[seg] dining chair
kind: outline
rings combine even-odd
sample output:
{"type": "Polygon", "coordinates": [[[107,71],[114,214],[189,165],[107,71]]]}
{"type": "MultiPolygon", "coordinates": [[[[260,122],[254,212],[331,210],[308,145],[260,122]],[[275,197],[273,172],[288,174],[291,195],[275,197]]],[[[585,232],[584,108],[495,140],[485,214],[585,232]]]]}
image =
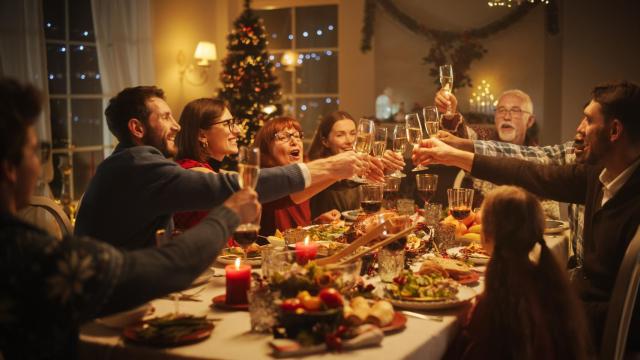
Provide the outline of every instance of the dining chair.
{"type": "Polygon", "coordinates": [[[63,237],[73,234],[73,228],[71,222],[69,218],[62,208],[51,199],[47,197],[41,196],[32,196],[30,200],[30,206],[41,208],[46,210],[53,216],[57,223],[59,227],[63,237]]]}
{"type": "Polygon", "coordinates": [[[617,275],[609,305],[602,342],[600,358],[619,360],[624,358],[628,334],[640,283],[640,225],[628,246],[617,275]]]}

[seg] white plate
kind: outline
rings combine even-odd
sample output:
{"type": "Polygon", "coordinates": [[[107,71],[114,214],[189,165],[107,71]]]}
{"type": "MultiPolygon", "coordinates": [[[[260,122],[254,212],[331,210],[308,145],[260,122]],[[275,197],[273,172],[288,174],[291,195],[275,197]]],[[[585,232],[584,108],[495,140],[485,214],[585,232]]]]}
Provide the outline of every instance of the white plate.
{"type": "Polygon", "coordinates": [[[262,260],[261,256],[259,257],[253,257],[246,259],[242,258],[241,256],[235,255],[219,255],[216,260],[220,263],[225,265],[234,264],[236,259],[236,258],[240,257],[242,262],[243,263],[248,264],[252,266],[259,266],[262,264],[262,260]]]}
{"type": "MultiPolygon", "coordinates": [[[[482,254],[478,254],[474,255],[469,255],[467,259],[474,265],[485,265],[489,262],[489,257],[482,254]]],[[[465,260],[465,256],[460,251],[465,247],[455,247],[446,250],[447,254],[453,258],[458,259],[465,260]]]]}
{"type": "Polygon", "coordinates": [[[396,307],[407,309],[420,310],[435,310],[452,308],[457,307],[466,303],[473,299],[477,294],[474,290],[466,286],[459,286],[458,291],[455,298],[441,301],[415,301],[407,300],[387,299],[390,303],[396,307]]]}

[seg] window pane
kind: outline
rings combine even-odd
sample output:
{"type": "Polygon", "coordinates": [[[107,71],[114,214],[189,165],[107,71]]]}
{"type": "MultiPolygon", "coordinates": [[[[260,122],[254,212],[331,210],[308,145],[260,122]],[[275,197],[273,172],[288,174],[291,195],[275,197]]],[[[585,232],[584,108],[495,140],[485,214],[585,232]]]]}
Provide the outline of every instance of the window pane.
{"type": "Polygon", "coordinates": [[[85,191],[89,182],[95,173],[97,167],[103,159],[103,151],[91,151],[89,152],[75,152],[73,155],[73,169],[74,191],[74,199],[78,201],[85,191]]]}
{"type": "Polygon", "coordinates": [[[45,39],[55,39],[64,40],[65,36],[65,11],[64,0],[43,0],[43,9],[44,25],[45,39]]]}
{"type": "Polygon", "coordinates": [[[79,94],[98,94],[102,92],[101,86],[100,75],[98,67],[97,51],[95,46],[81,45],[72,45],[71,48],[70,58],[71,92],[79,94]]]}
{"type": "Polygon", "coordinates": [[[271,54],[270,57],[271,62],[275,62],[274,70],[275,74],[279,81],[281,86],[281,90],[283,94],[288,94],[292,92],[292,72],[281,64],[280,60],[282,56],[282,53],[278,53],[274,54],[271,54]]]}
{"type": "Polygon", "coordinates": [[[69,0],[68,7],[69,5],[69,39],[79,41],[95,41],[90,0],[69,0]]]}
{"type": "Polygon", "coordinates": [[[302,125],[305,133],[305,137],[312,137],[319,123],[323,116],[338,109],[339,101],[336,97],[324,97],[322,98],[308,98],[306,99],[298,98],[297,101],[296,117],[302,125]]]}
{"type": "Polygon", "coordinates": [[[267,33],[268,49],[290,49],[292,46],[292,41],[293,37],[291,23],[291,8],[282,8],[284,9],[264,10],[257,10],[256,14],[263,19],[267,33]]]}
{"type": "Polygon", "coordinates": [[[49,184],[53,195],[55,198],[59,198],[62,190],[62,173],[59,167],[61,162],[61,158],[67,158],[68,160],[69,154],[67,153],[61,153],[63,154],[57,153],[59,154],[52,154],[53,168],[53,172],[54,176],[52,180],[49,184]]]}
{"type": "Polygon", "coordinates": [[[72,100],[71,105],[72,123],[72,141],[75,146],[89,146],[102,145],[102,100],[98,99],[81,99],[77,100],[72,100]]]}
{"type": "Polygon", "coordinates": [[[69,142],[67,128],[67,101],[63,99],[52,99],[50,102],[51,119],[52,143],[53,148],[64,148],[68,147],[69,142]]]}
{"type": "Polygon", "coordinates": [[[338,47],[337,25],[338,21],[338,13],[336,4],[329,6],[321,6],[301,7],[295,8],[296,14],[296,48],[338,47]]]}
{"type": "Polygon", "coordinates": [[[337,93],[338,89],[337,82],[338,82],[337,55],[335,51],[326,50],[317,52],[303,52],[299,54],[299,61],[303,63],[296,68],[296,93],[337,93]]]}
{"type": "Polygon", "coordinates": [[[65,57],[68,50],[67,45],[47,44],[47,59],[48,81],[50,94],[65,94],[67,90],[66,85],[66,62],[65,57]]]}

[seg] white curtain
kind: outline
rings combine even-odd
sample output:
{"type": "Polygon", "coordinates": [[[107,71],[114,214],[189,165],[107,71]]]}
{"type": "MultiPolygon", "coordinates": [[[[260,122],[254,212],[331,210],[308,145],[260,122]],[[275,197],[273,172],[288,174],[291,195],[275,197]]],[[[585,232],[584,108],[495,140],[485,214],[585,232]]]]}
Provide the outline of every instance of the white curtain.
{"type": "Polygon", "coordinates": [[[92,11],[96,40],[99,65],[101,73],[103,92],[111,97],[126,87],[141,85],[154,85],[154,72],[152,46],[150,0],[92,0],[92,11]]]}
{"type": "MultiPolygon", "coordinates": [[[[22,82],[29,82],[42,91],[46,99],[48,96],[48,86],[46,72],[46,52],[44,38],[42,7],[41,0],[20,0],[18,1],[0,1],[0,76],[14,78],[22,82]]],[[[49,119],[49,106],[48,102],[44,104],[44,109],[40,119],[36,124],[39,138],[51,142],[51,133],[49,119]]]]}

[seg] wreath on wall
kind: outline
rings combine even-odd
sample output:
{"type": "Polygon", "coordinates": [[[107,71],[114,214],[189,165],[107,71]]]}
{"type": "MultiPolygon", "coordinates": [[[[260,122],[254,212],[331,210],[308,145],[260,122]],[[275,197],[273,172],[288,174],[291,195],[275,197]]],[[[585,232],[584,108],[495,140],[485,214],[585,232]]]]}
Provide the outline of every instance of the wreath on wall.
{"type": "MultiPolygon", "coordinates": [[[[374,32],[375,13],[377,8],[381,9],[409,30],[433,42],[427,56],[422,59],[424,63],[431,66],[428,74],[435,79],[435,83],[439,84],[439,72],[438,67],[443,64],[452,64],[455,71],[454,82],[454,88],[465,86],[472,87],[472,80],[468,74],[472,62],[480,59],[486,54],[487,50],[479,41],[510,27],[524,17],[539,4],[525,1],[508,14],[483,26],[456,32],[432,28],[418,21],[398,8],[391,0],[365,0],[364,22],[362,30],[362,36],[361,51],[364,53],[371,50],[371,42],[374,32]]],[[[556,0],[551,0],[545,7],[546,32],[552,36],[559,32],[558,11],[556,0]]]]}

